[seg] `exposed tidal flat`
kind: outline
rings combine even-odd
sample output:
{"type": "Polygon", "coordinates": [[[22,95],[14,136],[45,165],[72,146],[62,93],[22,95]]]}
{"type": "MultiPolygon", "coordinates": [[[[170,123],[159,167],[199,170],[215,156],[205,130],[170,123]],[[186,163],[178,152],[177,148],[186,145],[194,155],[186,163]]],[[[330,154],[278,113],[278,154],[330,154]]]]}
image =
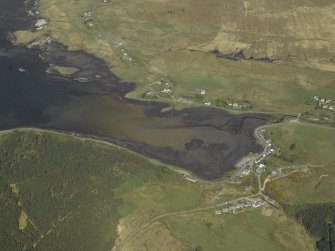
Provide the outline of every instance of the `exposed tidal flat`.
{"type": "Polygon", "coordinates": [[[269,115],[263,114],[232,114],[223,110],[203,107],[178,110],[161,111],[168,105],[162,103],[141,101],[126,98],[125,95],[134,89],[136,85],[132,83],[126,83],[113,74],[108,65],[102,60],[83,51],[68,51],[66,46],[52,40],[37,46],[18,46],[10,45],[6,38],[8,33],[20,29],[27,29],[33,25],[33,20],[25,20],[21,18],[27,7],[16,1],[6,1],[1,4],[1,20],[6,20],[10,15],[12,26],[7,26],[3,21],[0,25],[1,48],[4,52],[0,58],[0,129],[6,129],[27,126],[81,133],[105,139],[134,151],[159,160],[185,168],[204,178],[211,179],[219,178],[224,174],[233,169],[235,163],[242,157],[251,152],[261,152],[261,147],[253,136],[254,129],[274,119],[269,115]],[[64,75],[51,67],[53,65],[75,68],[79,70],[68,75],[64,75]],[[17,13],[9,10],[16,5],[17,13]]]}

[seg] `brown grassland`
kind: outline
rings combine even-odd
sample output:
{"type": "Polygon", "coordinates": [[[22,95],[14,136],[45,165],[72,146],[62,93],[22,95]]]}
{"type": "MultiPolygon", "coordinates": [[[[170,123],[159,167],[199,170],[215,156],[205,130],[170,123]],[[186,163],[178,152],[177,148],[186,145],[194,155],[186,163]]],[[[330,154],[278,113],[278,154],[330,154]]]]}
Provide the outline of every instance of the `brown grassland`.
{"type": "MultiPolygon", "coordinates": [[[[335,52],[334,17],[335,5],[332,0],[297,0],[291,1],[251,0],[247,1],[237,0],[216,0],[212,1],[188,0],[141,0],[129,1],[117,0],[108,2],[87,0],[77,1],[68,1],[40,0],[40,16],[48,20],[49,25],[39,33],[49,35],[73,49],[83,49],[105,59],[116,74],[126,81],[132,81],[138,84],[137,90],[129,95],[139,99],[148,89],[149,84],[167,76],[175,82],[173,97],[168,98],[173,101],[190,94],[196,88],[207,89],[205,101],[212,101],[212,105],[219,99],[247,100],[251,102],[254,110],[267,111],[303,112],[309,109],[304,103],[306,99],[314,95],[335,96],[335,64],[334,60],[335,52]],[[243,58],[239,60],[219,58],[212,54],[212,50],[217,50],[224,55],[236,55],[243,51],[243,58]]],[[[33,34],[18,32],[18,42],[26,42],[38,34],[33,34]]]]}

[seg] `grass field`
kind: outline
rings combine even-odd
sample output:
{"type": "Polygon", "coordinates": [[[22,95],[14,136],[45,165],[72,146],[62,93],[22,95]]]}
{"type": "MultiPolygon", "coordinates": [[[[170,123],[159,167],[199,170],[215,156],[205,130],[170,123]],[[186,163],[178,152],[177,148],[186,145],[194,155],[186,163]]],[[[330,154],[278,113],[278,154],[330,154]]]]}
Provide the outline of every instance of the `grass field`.
{"type": "MultiPolygon", "coordinates": [[[[304,112],[310,108],[303,103],[312,95],[323,95],[335,99],[334,77],[335,73],[333,38],[332,31],[335,25],[331,13],[335,6],[331,0],[321,2],[298,0],[293,2],[287,1],[279,3],[268,1],[260,3],[256,0],[244,1],[220,0],[210,1],[156,1],[152,0],[140,1],[125,1],[117,0],[106,3],[89,0],[77,1],[62,1],[41,0],[40,5],[40,15],[50,23],[39,33],[49,34],[57,40],[69,46],[70,49],[83,49],[104,59],[113,67],[113,71],[124,80],[138,83],[138,89],[129,95],[138,99],[148,90],[149,84],[166,76],[176,82],[175,99],[198,88],[207,90],[205,100],[215,104],[217,99],[247,100],[252,102],[254,110],[269,111],[304,112]],[[210,53],[214,48],[227,55],[242,50],[246,58],[271,58],[277,60],[272,63],[243,60],[237,61],[217,58],[210,53]]],[[[17,32],[18,42],[25,42],[35,37],[37,33],[17,32]]]]}
{"type": "Polygon", "coordinates": [[[151,209],[158,208],[161,212],[168,211],[177,211],[183,209],[191,209],[199,206],[201,198],[201,194],[191,186],[180,185],[171,183],[165,184],[150,184],[133,191],[124,197],[142,207],[151,209]]]}
{"type": "Polygon", "coordinates": [[[311,250],[315,249],[313,239],[309,237],[303,227],[298,225],[295,221],[285,216],[282,211],[271,208],[265,208],[261,209],[255,209],[242,214],[217,216],[211,215],[195,215],[191,217],[180,217],[172,218],[166,221],[167,227],[171,232],[175,236],[183,241],[183,243],[188,243],[190,250],[284,250],[311,250]]]}
{"type": "Polygon", "coordinates": [[[281,155],[268,161],[268,166],[283,167],[307,167],[309,171],[306,173],[297,173],[282,179],[267,184],[268,192],[282,203],[296,203],[294,204],[309,203],[334,202],[335,198],[333,193],[333,189],[335,174],[335,133],[334,129],[328,128],[320,128],[312,126],[296,125],[289,125],[285,126],[275,127],[267,130],[281,155]],[[286,189],[281,189],[283,187],[286,189]]]}
{"type": "Polygon", "coordinates": [[[335,164],[335,130],[332,128],[325,128],[315,127],[312,125],[287,125],[285,126],[272,127],[266,131],[274,142],[277,149],[280,149],[282,160],[296,164],[323,165],[335,164]],[[294,148],[290,147],[294,144],[294,148]],[[292,160],[290,159],[292,154],[292,160]]]}

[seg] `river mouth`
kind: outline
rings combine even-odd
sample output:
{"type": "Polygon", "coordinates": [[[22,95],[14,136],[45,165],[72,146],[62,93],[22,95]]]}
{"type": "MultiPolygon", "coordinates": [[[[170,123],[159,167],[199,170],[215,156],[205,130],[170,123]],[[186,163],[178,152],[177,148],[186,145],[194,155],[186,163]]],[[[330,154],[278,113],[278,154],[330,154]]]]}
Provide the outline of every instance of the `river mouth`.
{"type": "Polygon", "coordinates": [[[8,32],[18,29],[26,29],[33,24],[33,18],[27,16],[28,22],[23,22],[22,13],[26,13],[27,7],[17,1],[3,0],[0,16],[4,21],[11,14],[10,20],[13,24],[9,26],[0,26],[0,92],[0,129],[6,129],[27,126],[32,126],[48,129],[53,129],[95,136],[112,142],[152,158],[157,158],[163,162],[176,165],[191,171],[204,179],[218,179],[234,168],[234,164],[242,157],[250,153],[260,152],[262,148],[256,141],[253,135],[254,129],[272,120],[270,115],[258,114],[235,115],[222,110],[211,108],[189,108],[178,111],[174,110],[162,112],[166,104],[155,102],[146,102],[129,99],[124,96],[137,86],[132,83],[125,83],[112,73],[107,64],[102,60],[83,51],[68,51],[66,47],[54,41],[45,44],[43,48],[35,47],[29,49],[25,46],[10,46],[6,38],[8,32]],[[78,68],[80,70],[70,76],[64,76],[49,67],[56,64],[78,68]],[[14,5],[20,14],[20,18],[15,19],[16,14],[10,11],[14,5]]]}

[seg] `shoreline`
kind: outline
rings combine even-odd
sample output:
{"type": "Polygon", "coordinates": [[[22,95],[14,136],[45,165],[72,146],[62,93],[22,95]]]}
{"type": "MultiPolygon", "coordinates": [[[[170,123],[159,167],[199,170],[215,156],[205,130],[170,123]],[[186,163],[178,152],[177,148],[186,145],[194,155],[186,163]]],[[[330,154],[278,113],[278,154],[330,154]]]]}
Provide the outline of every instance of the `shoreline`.
{"type": "MultiPolygon", "coordinates": [[[[157,159],[166,165],[179,166],[183,171],[190,172],[206,180],[217,180],[228,173],[234,170],[234,164],[248,152],[258,152],[262,146],[257,143],[257,139],[252,135],[254,128],[261,124],[278,122],[278,119],[269,114],[251,113],[236,114],[223,109],[211,107],[193,107],[176,110],[163,111],[169,104],[157,101],[146,101],[127,98],[126,94],[137,86],[133,83],[124,82],[113,73],[104,60],[81,50],[77,51],[68,51],[67,46],[54,41],[42,48],[36,47],[28,49],[25,45],[11,46],[12,53],[28,57],[27,68],[35,56],[39,70],[30,69],[22,76],[36,77],[41,78],[41,82],[28,83],[34,88],[47,87],[46,94],[52,93],[59,96],[56,104],[45,100],[46,104],[38,114],[33,111],[27,115],[24,104],[18,114],[24,114],[27,120],[21,120],[20,115],[11,123],[4,124],[0,127],[6,129],[25,127],[44,128],[50,131],[60,131],[69,135],[72,131],[90,138],[100,139],[128,149],[148,158],[157,159]],[[152,141],[142,141],[129,135],[135,130],[135,134],[141,134],[152,129],[159,129],[163,143],[165,133],[178,127],[193,130],[194,138],[204,140],[200,146],[191,146],[191,150],[181,149],[176,148],[174,144],[166,144],[158,148],[152,141]],[[143,111],[143,118],[126,132],[124,139],[120,140],[117,134],[112,134],[100,127],[101,119],[119,120],[121,124],[117,127],[112,123],[105,126],[111,131],[118,130],[129,123],[133,123],[139,114],[125,107],[133,105],[143,111]],[[84,116],[80,111],[91,107],[83,102],[88,99],[92,99],[94,105],[102,96],[120,103],[110,106],[96,106],[97,111],[106,111],[105,118],[100,117],[92,121],[90,115],[84,116]],[[48,74],[43,72],[43,68],[58,63],[79,68],[79,72],[67,77],[56,73],[48,74]],[[82,119],[74,120],[66,114],[59,121],[57,116],[62,115],[65,109],[72,109],[82,119]],[[107,109],[120,110],[124,113],[132,112],[128,118],[119,117],[118,113],[107,112],[107,109]],[[87,84],[79,83],[73,79],[88,78],[91,82],[87,84]],[[150,124],[152,120],[167,121],[158,125],[150,124]],[[44,60],[36,58],[40,53],[44,55],[44,60]],[[82,101],[79,106],[71,100],[82,101]],[[97,74],[102,77],[96,78],[97,74]],[[145,130],[140,129],[145,126],[145,130]]],[[[171,135],[182,145],[192,142],[192,137],[186,137],[182,141],[178,138],[184,132],[176,130],[176,134],[171,135]]],[[[34,98],[42,93],[32,93],[34,98]]],[[[12,107],[11,112],[17,112],[16,107],[12,107]]],[[[16,26],[20,25],[21,20],[17,20],[16,26]]],[[[34,6],[35,1],[28,1],[34,6]]],[[[28,7],[21,3],[22,8],[28,7]]],[[[4,110],[4,117],[8,116],[4,110]]],[[[32,22],[30,28],[34,27],[32,22]]]]}
{"type": "Polygon", "coordinates": [[[20,127],[16,128],[3,130],[0,130],[0,138],[5,135],[8,135],[17,132],[33,132],[48,133],[60,136],[68,137],[72,138],[76,140],[88,141],[93,142],[97,144],[101,144],[127,151],[128,152],[137,156],[145,159],[149,161],[154,164],[163,166],[181,175],[186,175],[196,179],[197,182],[206,183],[222,183],[221,179],[225,177],[223,177],[217,180],[210,180],[204,179],[198,176],[190,171],[180,167],[165,163],[158,159],[148,157],[135,151],[133,151],[126,147],[111,142],[107,139],[102,139],[97,137],[97,136],[80,133],[63,131],[51,129],[44,129],[36,127],[20,127]]]}
{"type": "MultiPolygon", "coordinates": [[[[126,98],[122,94],[127,92],[128,88],[123,89],[127,84],[121,80],[106,68],[104,61],[82,51],[67,52],[65,46],[54,41],[46,54],[47,61],[42,64],[61,62],[55,59],[56,55],[63,55],[64,62],[71,62],[70,66],[78,67],[81,71],[72,75],[76,77],[85,76],[92,71],[105,77],[93,81],[89,84],[78,84],[73,79],[56,73],[52,74],[44,74],[49,85],[64,95],[66,99],[84,99],[88,97],[95,99],[101,96],[116,100],[123,107],[116,107],[112,109],[119,109],[130,105],[134,105],[143,110],[146,120],[166,120],[173,122],[172,126],[180,126],[184,128],[189,128],[198,132],[201,130],[214,132],[219,136],[225,133],[234,140],[233,144],[244,145],[242,149],[235,149],[229,143],[228,139],[221,141],[234,151],[228,152],[227,159],[219,159],[220,148],[208,148],[211,142],[205,142],[201,151],[209,157],[210,151],[218,157],[210,161],[216,166],[200,164],[201,159],[197,159],[195,165],[190,158],[185,160],[185,152],[178,152],[172,147],[158,147],[128,138],[123,141],[118,140],[113,136],[101,130],[97,136],[94,126],[99,126],[98,122],[88,121],[78,127],[68,124],[54,124],[57,114],[51,113],[47,121],[37,121],[33,119],[23,123],[15,123],[7,126],[3,124],[2,129],[18,128],[22,126],[42,128],[66,132],[81,130],[83,134],[108,141],[150,158],[159,159],[166,164],[177,165],[186,170],[196,171],[199,178],[215,180],[231,171],[236,160],[241,158],[240,152],[253,151],[262,146],[256,145],[256,139],[247,132],[259,123],[273,123],[279,120],[268,114],[257,114],[250,113],[238,115],[222,109],[203,107],[192,107],[179,110],[173,110],[164,111],[168,104],[155,101],[145,101],[126,98]],[[221,169],[222,163],[226,164],[221,169]],[[184,118],[184,114],[189,114],[184,118]]],[[[42,53],[43,50],[20,47],[12,49],[19,53],[42,53]]],[[[72,110],[77,108],[70,103],[61,102],[61,106],[51,106],[52,109],[67,109],[69,103],[72,110]]],[[[162,123],[162,135],[164,135],[166,125],[162,123]]],[[[75,123],[84,123],[81,119],[75,123]]],[[[97,109],[105,109],[105,107],[97,107],[97,109]]],[[[128,121],[121,120],[126,125],[128,121]]],[[[27,76],[31,73],[28,69],[27,76]]],[[[140,128],[137,133],[141,134],[140,128]]],[[[131,118],[138,115],[134,114],[131,118]]]]}

